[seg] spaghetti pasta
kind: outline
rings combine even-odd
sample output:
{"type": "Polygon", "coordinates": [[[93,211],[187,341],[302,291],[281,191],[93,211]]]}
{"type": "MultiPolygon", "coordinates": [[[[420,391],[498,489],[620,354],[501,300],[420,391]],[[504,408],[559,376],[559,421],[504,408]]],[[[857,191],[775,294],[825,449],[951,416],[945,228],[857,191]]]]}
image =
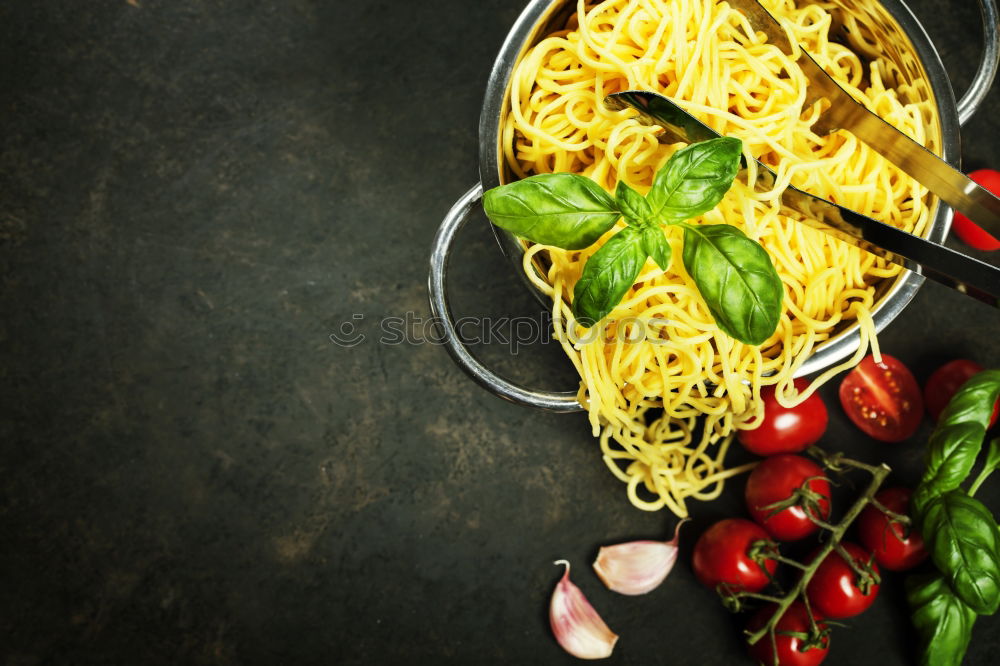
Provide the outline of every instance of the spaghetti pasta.
{"type": "MultiPolygon", "coordinates": [[[[899,274],[897,266],[798,223],[779,204],[779,194],[789,183],[910,232],[922,233],[930,218],[926,190],[845,130],[822,137],[811,130],[825,102],[807,100],[806,81],[795,59],[767,42],[736,9],[715,0],[580,0],[565,28],[548,35],[527,52],[513,74],[503,136],[504,159],[515,176],[567,171],[584,174],[612,192],[620,179],[645,194],[657,170],[679,146],[660,145],[656,129],[638,122],[631,111],[612,111],[602,104],[607,93],[630,89],[654,90],[669,96],[721,134],[742,138],[746,156],[768,164],[777,174],[774,190],[759,193],[738,180],[717,208],[692,222],[734,224],[766,247],[785,286],[784,312],[774,335],[758,347],[742,344],[719,330],[682,263],[676,258],[666,272],[648,262],[630,291],[601,325],[585,330],[574,321],[569,302],[585,262],[620,225],[592,247],[578,252],[534,244],[524,255],[524,271],[552,301],[556,336],[581,377],[579,394],[610,471],[626,484],[629,501],[644,511],[666,507],[679,516],[688,515],[687,499],[710,499],[721,493],[724,481],[752,465],[725,469],[724,459],[735,430],[755,427],[762,417],[761,386],[776,385],[779,402],[792,406],[836,373],[859,362],[869,348],[878,353],[871,315],[878,284],[899,274]],[[817,346],[854,320],[860,323],[861,343],[853,357],[819,375],[805,392],[795,396],[792,377],[817,346]]],[[[847,46],[831,40],[832,5],[764,0],[795,44],[800,45],[856,99],[922,144],[929,143],[921,110],[904,102],[882,79],[890,66],[855,26],[856,43],[847,46]]],[[[666,228],[675,258],[681,255],[679,228],[666,228]]]]}

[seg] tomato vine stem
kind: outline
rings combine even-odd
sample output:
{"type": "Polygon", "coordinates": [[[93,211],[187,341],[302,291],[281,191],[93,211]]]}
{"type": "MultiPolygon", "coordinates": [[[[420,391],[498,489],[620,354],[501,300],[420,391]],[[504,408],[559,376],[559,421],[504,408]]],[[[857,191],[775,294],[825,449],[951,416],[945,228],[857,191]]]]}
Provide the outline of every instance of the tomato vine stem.
{"type": "MultiPolygon", "coordinates": [[[[776,626],[792,603],[799,597],[805,598],[805,590],[822,561],[832,552],[839,548],[842,539],[847,530],[865,507],[870,503],[891,471],[886,464],[872,465],[844,457],[841,453],[829,454],[814,446],[807,451],[831,471],[842,472],[849,468],[864,470],[872,476],[866,489],[849,508],[838,523],[830,524],[823,521],[813,521],[830,532],[830,537],[808,565],[799,565],[803,573],[792,589],[777,602],[777,608],[765,625],[756,631],[748,634],[747,641],[750,645],[756,644],[763,637],[774,632],[776,626]]],[[[844,559],[853,566],[853,560],[849,557],[844,559]]]]}
{"type": "Polygon", "coordinates": [[[910,517],[890,510],[876,499],[872,498],[869,502],[882,513],[889,517],[891,522],[901,524],[907,528],[907,531],[911,525],[911,521],[910,517]]]}
{"type": "Polygon", "coordinates": [[[870,556],[868,561],[863,565],[858,564],[850,553],[844,548],[842,544],[838,541],[835,546],[835,550],[843,560],[853,571],[857,579],[855,586],[864,594],[867,595],[872,585],[879,585],[881,582],[881,578],[875,571],[872,565],[873,556],[870,556]]]}
{"type": "Polygon", "coordinates": [[[780,563],[781,563],[803,570],[807,570],[808,566],[797,561],[780,555],[775,554],[771,557],[780,563]]]}

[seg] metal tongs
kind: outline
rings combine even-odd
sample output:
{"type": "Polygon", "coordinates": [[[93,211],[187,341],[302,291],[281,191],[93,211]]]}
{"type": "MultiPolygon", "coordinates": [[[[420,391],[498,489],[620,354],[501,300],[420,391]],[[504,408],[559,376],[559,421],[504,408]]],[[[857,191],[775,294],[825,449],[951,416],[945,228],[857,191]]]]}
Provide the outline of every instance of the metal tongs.
{"type": "MultiPolygon", "coordinates": [[[[1000,268],[988,264],[790,186],[783,191],[780,200],[782,205],[801,214],[803,223],[925,276],[1000,309],[1000,268]]],[[[628,108],[637,109],[643,122],[663,128],[662,141],[672,143],[682,142],[691,143],[719,137],[718,133],[679,107],[667,97],[649,91],[627,91],[613,94],[605,98],[605,105],[617,110],[628,108]]],[[[747,183],[759,191],[772,190],[777,176],[766,166],[757,161],[757,177],[755,183],[747,183]]],[[[745,168],[740,177],[745,179],[747,175],[745,168]]]]}
{"type": "MultiPolygon", "coordinates": [[[[1000,199],[979,185],[856,101],[814,61],[804,49],[799,49],[800,55],[796,61],[809,81],[808,104],[825,97],[830,103],[811,129],[818,135],[828,134],[838,129],[846,129],[939,197],[942,201],[963,214],[995,237],[1000,237],[1000,199]]],[[[730,4],[741,11],[754,29],[764,33],[770,43],[787,55],[793,55],[793,50],[785,31],[777,20],[756,0],[730,0],[730,4]]]]}

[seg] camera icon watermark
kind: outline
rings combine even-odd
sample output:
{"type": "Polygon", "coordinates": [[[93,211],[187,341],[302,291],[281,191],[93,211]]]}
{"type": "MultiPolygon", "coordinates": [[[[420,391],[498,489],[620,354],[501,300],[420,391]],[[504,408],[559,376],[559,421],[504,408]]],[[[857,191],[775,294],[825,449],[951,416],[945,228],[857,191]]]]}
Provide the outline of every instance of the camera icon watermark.
{"type": "Polygon", "coordinates": [[[356,313],[352,315],[352,320],[345,321],[340,324],[339,331],[330,334],[329,337],[332,342],[341,347],[350,348],[354,347],[362,343],[367,339],[366,335],[358,330],[358,326],[355,322],[361,323],[365,317],[363,314],[356,313]]]}

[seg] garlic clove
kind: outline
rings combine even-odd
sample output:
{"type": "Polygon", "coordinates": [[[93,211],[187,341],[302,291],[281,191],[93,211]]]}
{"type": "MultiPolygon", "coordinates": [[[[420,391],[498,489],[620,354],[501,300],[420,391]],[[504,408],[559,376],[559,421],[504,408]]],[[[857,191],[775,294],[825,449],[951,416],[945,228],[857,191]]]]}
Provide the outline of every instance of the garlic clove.
{"type": "Polygon", "coordinates": [[[647,593],[659,586],[671,571],[678,557],[678,540],[680,527],[687,519],[678,522],[673,540],[665,542],[642,540],[602,547],[593,565],[594,570],[609,589],[625,595],[639,595],[647,593]]]}
{"type": "Polygon", "coordinates": [[[609,657],[618,638],[609,628],[576,585],[569,580],[570,564],[565,560],[558,560],[555,564],[565,564],[566,571],[554,590],[550,604],[549,617],[553,633],[560,646],[570,654],[581,659],[599,659],[609,657]]]}

